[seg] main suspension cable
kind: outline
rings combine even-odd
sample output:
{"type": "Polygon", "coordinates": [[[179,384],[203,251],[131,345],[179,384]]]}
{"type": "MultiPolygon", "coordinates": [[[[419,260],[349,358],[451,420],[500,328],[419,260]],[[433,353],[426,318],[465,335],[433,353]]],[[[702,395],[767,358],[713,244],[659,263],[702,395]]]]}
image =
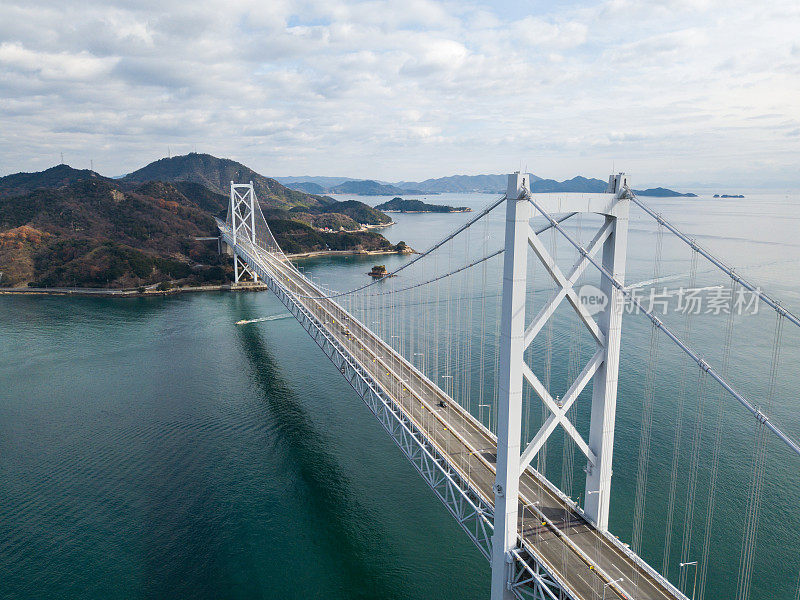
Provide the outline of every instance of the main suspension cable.
{"type": "MultiPolygon", "coordinates": [[[[640,311],[660,329],[686,354],[704,371],[715,380],[750,412],[764,425],[780,438],[792,450],[800,456],[800,445],[771,421],[768,416],[737,390],[716,370],[685,343],[652,312],[644,307],[624,285],[618,280],[582,246],[572,238],[556,220],[546,212],[538,202],[531,195],[525,194],[528,200],[570,243],[583,256],[594,265],[608,281],[640,311]]],[[[781,310],[777,314],[786,314],[781,310]]]]}
{"type": "MultiPolygon", "coordinates": [[[[403,288],[395,290],[365,294],[365,296],[381,296],[409,290],[432,283],[456,274],[479,264],[503,253],[506,248],[502,248],[473,262],[426,281],[403,288]]],[[[326,295],[321,295],[315,296],[298,294],[294,295],[299,298],[319,300],[324,299],[331,299],[353,294],[369,287],[381,280],[377,279],[365,285],[345,292],[337,292],[326,295]]],[[[413,260],[397,269],[392,275],[396,275],[400,271],[432,252],[435,248],[431,248],[423,254],[417,257],[413,260]]],[[[560,223],[566,221],[577,213],[566,213],[558,218],[556,222],[560,223]]],[[[553,224],[547,224],[536,231],[537,235],[546,231],[552,228],[553,224]]],[[[458,234],[451,234],[448,238],[438,243],[435,247],[439,247],[458,234]]],[[[465,227],[460,229],[459,233],[467,228],[465,227]]]]}
{"type": "Polygon", "coordinates": [[[630,200],[679,238],[721,270],[737,283],[749,291],[753,293],[774,310],[785,317],[796,326],[800,327],[800,318],[786,308],[778,301],[761,291],[761,289],[739,275],[722,261],[700,245],[693,239],[682,232],[656,212],[631,192],[630,200]]]}
{"type": "MultiPolygon", "coordinates": [[[[432,246],[424,252],[416,256],[411,260],[398,268],[395,274],[409,267],[425,257],[429,255],[481,219],[487,215],[498,206],[506,200],[505,195],[489,205],[474,217],[459,227],[450,234],[432,246]]],[[[297,296],[310,299],[328,299],[340,297],[360,291],[376,284],[380,279],[375,280],[362,286],[343,292],[337,292],[328,296],[315,297],[311,296],[297,296]]]]}

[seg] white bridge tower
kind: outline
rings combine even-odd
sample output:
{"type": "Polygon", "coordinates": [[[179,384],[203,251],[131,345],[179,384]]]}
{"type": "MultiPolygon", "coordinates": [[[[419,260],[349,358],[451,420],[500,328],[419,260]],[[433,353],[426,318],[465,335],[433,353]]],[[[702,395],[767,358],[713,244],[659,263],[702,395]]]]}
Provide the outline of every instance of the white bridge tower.
{"type": "Polygon", "coordinates": [[[583,305],[574,286],[590,262],[586,257],[602,253],[602,266],[620,282],[624,283],[629,207],[627,178],[625,174],[611,175],[606,194],[532,194],[530,175],[516,172],[508,178],[499,369],[499,399],[497,429],[497,473],[494,487],[495,503],[491,561],[492,573],[491,600],[509,600],[514,597],[510,589],[512,554],[518,543],[519,478],[559,424],[587,458],[585,514],[600,530],[607,530],[608,521],[623,302],[622,294],[604,276],[600,287],[607,300],[606,309],[595,318],[583,305]],[[596,351],[559,402],[557,402],[524,360],[524,353],[564,299],[568,301],[596,342],[596,351]],[[569,273],[564,274],[529,223],[537,209],[549,215],[591,213],[604,217],[602,224],[569,273]],[[529,247],[558,287],[558,291],[541,309],[531,322],[526,324],[527,263],[529,247]],[[525,381],[552,413],[525,448],[521,447],[522,398],[525,381]],[[588,442],[584,439],[567,417],[568,410],[591,380],[592,384],[591,421],[588,442]]]}
{"type": "MultiPolygon", "coordinates": [[[[255,218],[256,200],[252,181],[247,184],[237,184],[231,181],[229,211],[227,220],[232,232],[232,240],[234,244],[246,240],[252,244],[256,244],[255,218]]],[[[234,252],[233,254],[234,264],[235,284],[239,283],[241,278],[248,277],[254,282],[258,282],[258,275],[250,269],[248,265],[234,252]]]]}

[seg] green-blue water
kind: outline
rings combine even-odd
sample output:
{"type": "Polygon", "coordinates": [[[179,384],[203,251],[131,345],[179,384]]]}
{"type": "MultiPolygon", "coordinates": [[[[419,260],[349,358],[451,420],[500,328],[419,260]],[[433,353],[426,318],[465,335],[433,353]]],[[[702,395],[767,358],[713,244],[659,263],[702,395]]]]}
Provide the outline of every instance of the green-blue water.
{"type": "MultiPolygon", "coordinates": [[[[207,293],[152,299],[0,297],[0,598],[487,598],[489,567],[324,355],[291,317],[237,327],[236,321],[286,313],[275,298],[265,293],[207,293]]],[[[800,308],[797,197],[754,195],[747,202],[682,199],[657,202],[661,210],[690,230],[711,232],[713,237],[700,238],[795,309],[800,308]]],[[[798,459],[771,441],[752,598],[793,599],[800,565],[798,459]]],[[[706,598],[727,598],[735,595],[744,508],[751,469],[752,419],[731,403],[722,416],[723,443],[706,598]]],[[[626,317],[615,456],[611,529],[630,541],[649,327],[632,316],[626,317]]],[[[663,364],[657,377],[643,554],[660,570],[681,360],[666,344],[658,346],[663,364]]],[[[731,377],[757,398],[766,392],[773,318],[763,312],[737,320],[731,377]]],[[[787,327],[774,413],[786,430],[799,434],[798,335],[787,327]]],[[[423,249],[470,215],[398,215],[387,236],[423,249]]],[[[362,281],[375,258],[308,259],[301,264],[320,281],[342,288],[362,281]]],[[[686,478],[698,402],[687,399],[670,576],[680,557],[686,478]]],[[[652,276],[654,228],[636,218],[631,225],[628,283],[652,276]]],[[[710,360],[718,360],[725,319],[698,318],[691,332],[710,360]]],[[[552,380],[566,377],[570,327],[555,325],[552,380]]],[[[701,447],[710,455],[720,401],[708,390],[701,447]]],[[[686,273],[687,255],[665,240],[661,273],[686,273]]],[[[697,522],[705,522],[708,455],[699,467],[697,522]]],[[[549,447],[547,476],[561,483],[560,442],[549,447]]],[[[439,293],[485,293],[479,276],[439,293]]],[[[453,196],[430,200],[479,207],[488,196],[453,196]]],[[[500,243],[501,214],[490,223],[490,250],[500,243]]],[[[700,268],[697,282],[722,283],[700,268]]],[[[380,257],[391,270],[407,257],[380,257]]],[[[477,316],[464,326],[475,336],[477,316]]]]}

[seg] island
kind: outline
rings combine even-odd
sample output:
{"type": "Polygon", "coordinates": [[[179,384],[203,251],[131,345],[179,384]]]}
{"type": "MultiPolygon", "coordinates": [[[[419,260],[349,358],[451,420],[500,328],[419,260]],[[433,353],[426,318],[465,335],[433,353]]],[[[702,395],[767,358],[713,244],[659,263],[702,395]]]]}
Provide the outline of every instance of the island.
{"type": "Polygon", "coordinates": [[[392,218],[356,200],[344,202],[292,190],[233,161],[195,153],[158,160],[121,179],[108,178],[90,170],[80,170],[61,164],[41,172],[12,174],[0,178],[0,293],[63,293],[60,291],[120,294],[124,289],[137,293],[157,293],[175,290],[217,289],[231,282],[233,267],[230,258],[221,254],[215,217],[225,218],[230,200],[226,193],[232,180],[253,181],[260,207],[275,239],[288,256],[409,253],[414,251],[404,242],[393,244],[374,229],[391,225],[392,218]]]}
{"type": "Polygon", "coordinates": [[[717,198],[745,198],[745,196],[740,194],[741,195],[731,195],[725,194],[719,195],[721,194],[716,194],[712,197],[717,198]]]}
{"type": "Polygon", "coordinates": [[[394,276],[393,274],[389,273],[384,265],[374,265],[368,275],[375,279],[380,279],[394,276]]]}
{"type": "Polygon", "coordinates": [[[395,197],[391,200],[374,207],[378,210],[386,212],[413,213],[453,213],[470,212],[473,210],[468,207],[456,207],[444,205],[428,204],[416,199],[404,199],[400,197],[395,197]]]}
{"type": "Polygon", "coordinates": [[[635,190],[635,194],[641,196],[668,197],[697,197],[697,195],[693,193],[682,193],[669,189],[661,187],[656,187],[643,190],[635,190]]]}

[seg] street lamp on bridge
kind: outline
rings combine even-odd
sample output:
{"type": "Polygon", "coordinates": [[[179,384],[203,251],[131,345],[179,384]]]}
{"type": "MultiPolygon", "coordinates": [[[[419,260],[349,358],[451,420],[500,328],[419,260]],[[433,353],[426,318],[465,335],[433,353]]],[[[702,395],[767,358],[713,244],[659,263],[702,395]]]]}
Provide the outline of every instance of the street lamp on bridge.
{"type": "Polygon", "coordinates": [[[679,563],[679,568],[682,569],[685,567],[693,565],[695,567],[694,572],[694,579],[692,595],[691,600],[694,600],[696,588],[697,570],[698,563],[695,559],[695,561],[683,562],[679,563]]]}
{"type": "Polygon", "coordinates": [[[452,399],[453,376],[449,375],[442,375],[441,377],[444,379],[449,379],[450,381],[450,391],[446,390],[448,397],[449,395],[452,399]]]}
{"type": "Polygon", "coordinates": [[[479,411],[479,420],[483,423],[482,415],[482,411],[481,409],[485,407],[489,408],[489,422],[488,427],[490,431],[491,429],[491,405],[489,404],[480,404],[478,405],[479,411]]]}
{"type": "Polygon", "coordinates": [[[619,578],[619,579],[605,583],[603,587],[603,600],[605,600],[606,591],[609,586],[622,582],[625,578],[619,578]]]}
{"type": "Polygon", "coordinates": [[[424,375],[425,367],[425,357],[424,353],[414,353],[414,356],[421,356],[422,358],[422,367],[421,371],[423,372],[424,375]]]}

